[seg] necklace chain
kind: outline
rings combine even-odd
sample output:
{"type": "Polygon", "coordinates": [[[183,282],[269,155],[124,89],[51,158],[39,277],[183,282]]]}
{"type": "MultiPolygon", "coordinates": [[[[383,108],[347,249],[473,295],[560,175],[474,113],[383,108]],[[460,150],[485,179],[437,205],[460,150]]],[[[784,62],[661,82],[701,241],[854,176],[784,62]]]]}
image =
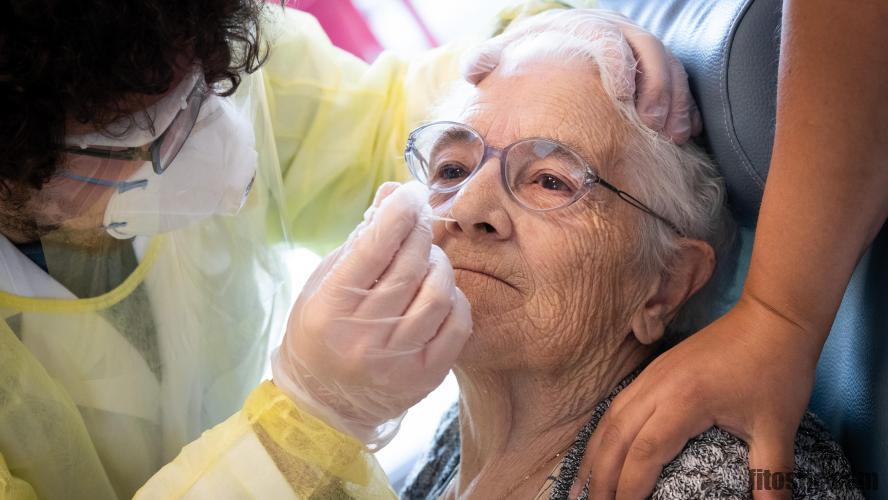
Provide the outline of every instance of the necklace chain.
{"type": "MultiPolygon", "coordinates": [[[[559,452],[555,453],[552,457],[541,462],[528,472],[517,483],[512,486],[503,494],[502,498],[508,498],[516,490],[520,487],[534,475],[553,460],[562,456],[563,456],[570,447],[569,445],[568,447],[559,452]]],[[[450,478],[446,487],[442,493],[441,497],[446,498],[450,490],[455,488],[454,482],[459,472],[459,466],[458,464],[450,478]]],[[[453,495],[456,495],[455,490],[453,495]]],[[[555,467],[559,466],[557,463],[555,467]]]]}

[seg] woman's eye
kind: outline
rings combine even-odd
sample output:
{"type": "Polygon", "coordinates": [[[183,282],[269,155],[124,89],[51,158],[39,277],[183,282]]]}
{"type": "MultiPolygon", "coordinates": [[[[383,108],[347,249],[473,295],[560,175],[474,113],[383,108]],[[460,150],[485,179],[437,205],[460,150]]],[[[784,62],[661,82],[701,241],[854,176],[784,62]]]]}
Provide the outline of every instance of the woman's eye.
{"type": "Polygon", "coordinates": [[[542,174],[537,177],[535,184],[538,184],[545,189],[559,191],[570,191],[571,189],[569,185],[556,176],[549,174],[542,174]]]}
{"type": "Polygon", "coordinates": [[[436,178],[443,180],[450,180],[462,178],[466,176],[467,172],[465,168],[458,164],[448,163],[450,164],[444,164],[436,168],[437,173],[436,178]]]}

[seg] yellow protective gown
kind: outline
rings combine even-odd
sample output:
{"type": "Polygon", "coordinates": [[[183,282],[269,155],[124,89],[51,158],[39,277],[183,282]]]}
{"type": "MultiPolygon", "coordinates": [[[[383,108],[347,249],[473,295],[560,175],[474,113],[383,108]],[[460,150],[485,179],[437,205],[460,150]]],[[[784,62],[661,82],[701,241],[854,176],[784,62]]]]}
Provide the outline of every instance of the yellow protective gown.
{"type": "MultiPolygon", "coordinates": [[[[356,224],[380,182],[406,178],[401,155],[407,132],[421,120],[430,103],[456,76],[456,48],[435,50],[408,65],[385,53],[371,66],[333,47],[313,17],[295,11],[270,8],[265,30],[272,54],[261,70],[245,77],[234,99],[253,119],[259,162],[256,184],[242,212],[234,217],[214,217],[192,227],[152,238],[136,238],[133,245],[138,264],[117,287],[96,296],[77,297],[0,239],[0,498],[41,498],[106,499],[136,496],[142,498],[389,498],[394,496],[380,467],[362,445],[301,411],[268,381],[258,386],[271,339],[280,337],[293,298],[280,250],[293,242],[324,252],[339,243],[356,224]]],[[[51,266],[80,265],[84,262],[55,255],[51,266]]]]}

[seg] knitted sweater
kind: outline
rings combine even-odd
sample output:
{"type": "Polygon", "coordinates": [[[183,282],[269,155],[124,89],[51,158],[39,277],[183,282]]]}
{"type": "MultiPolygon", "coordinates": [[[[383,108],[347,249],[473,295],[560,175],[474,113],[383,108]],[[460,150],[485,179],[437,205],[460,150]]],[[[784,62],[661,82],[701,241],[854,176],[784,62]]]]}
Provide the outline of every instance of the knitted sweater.
{"type": "MultiPolygon", "coordinates": [[[[687,443],[678,457],[664,467],[651,497],[656,500],[677,499],[750,499],[752,488],[777,489],[788,480],[785,476],[764,471],[751,471],[748,467],[748,448],[744,442],[720,428],[713,427],[687,443]]],[[[794,499],[864,499],[855,485],[848,462],[838,445],[831,438],[825,426],[809,411],[803,418],[795,439],[795,464],[791,479],[794,499]]],[[[414,471],[401,494],[402,499],[436,499],[441,495],[458,468],[460,453],[458,411],[455,404],[443,417],[430,449],[414,471]]],[[[597,404],[589,420],[578,433],[573,444],[551,477],[541,488],[551,499],[566,499],[583,457],[588,439],[616,395],[638,375],[640,368],[628,376],[603,400],[597,404]]]]}

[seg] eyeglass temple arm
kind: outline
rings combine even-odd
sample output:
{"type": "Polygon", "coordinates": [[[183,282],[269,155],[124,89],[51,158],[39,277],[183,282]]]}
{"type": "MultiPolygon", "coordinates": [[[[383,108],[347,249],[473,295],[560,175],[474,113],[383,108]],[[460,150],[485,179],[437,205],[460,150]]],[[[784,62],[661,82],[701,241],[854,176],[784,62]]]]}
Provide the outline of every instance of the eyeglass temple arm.
{"type": "Polygon", "coordinates": [[[614,192],[617,196],[637,209],[660,220],[681,237],[685,237],[685,234],[673,223],[655,212],[639,200],[628,193],[619,189],[601,178],[597,178],[597,182],[604,187],[614,192]]]}
{"type": "Polygon", "coordinates": [[[150,151],[140,148],[133,147],[121,150],[107,150],[95,148],[82,148],[74,146],[65,147],[65,151],[69,153],[95,157],[122,160],[140,160],[149,161],[153,159],[150,151]]]}

